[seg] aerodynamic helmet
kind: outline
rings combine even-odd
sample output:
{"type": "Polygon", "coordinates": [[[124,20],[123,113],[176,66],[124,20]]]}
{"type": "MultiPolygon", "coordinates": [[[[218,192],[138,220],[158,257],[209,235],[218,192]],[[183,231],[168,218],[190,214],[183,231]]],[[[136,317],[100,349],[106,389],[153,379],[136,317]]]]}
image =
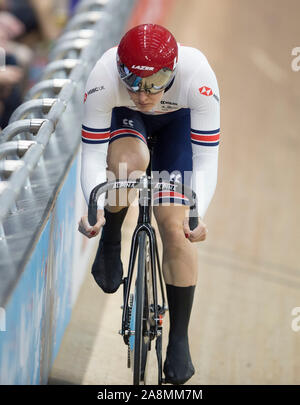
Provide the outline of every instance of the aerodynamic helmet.
{"type": "Polygon", "coordinates": [[[121,79],[130,91],[137,92],[142,90],[154,94],[159,92],[166,88],[171,82],[175,75],[178,58],[178,48],[177,43],[173,35],[165,28],[156,24],[143,24],[130,29],[122,38],[119,44],[117,52],[117,66],[121,79]]]}

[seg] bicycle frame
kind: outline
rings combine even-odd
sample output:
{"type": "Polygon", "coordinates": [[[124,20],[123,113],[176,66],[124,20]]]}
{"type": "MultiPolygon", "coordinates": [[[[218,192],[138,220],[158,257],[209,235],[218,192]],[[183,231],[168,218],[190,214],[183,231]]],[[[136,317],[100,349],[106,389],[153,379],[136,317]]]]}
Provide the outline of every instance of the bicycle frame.
{"type": "Polygon", "coordinates": [[[197,207],[197,198],[194,192],[189,187],[174,181],[165,182],[160,179],[156,180],[152,179],[151,174],[151,165],[153,149],[153,140],[150,139],[149,149],[150,151],[150,162],[146,171],[146,175],[136,180],[119,180],[101,183],[95,187],[90,194],[88,213],[88,220],[91,226],[96,225],[97,219],[97,202],[100,195],[106,193],[111,190],[126,189],[134,188],[139,190],[139,212],[138,221],[132,237],[127,277],[123,278],[123,302],[122,323],[120,332],[126,345],[129,345],[129,337],[135,333],[130,326],[130,315],[131,309],[130,302],[130,294],[133,276],[139,245],[139,236],[142,231],[146,233],[149,243],[152,290],[152,304],[153,308],[151,318],[153,322],[150,329],[145,336],[149,336],[150,341],[156,338],[156,351],[159,367],[159,384],[164,380],[161,377],[161,340],[162,334],[161,317],[167,308],[161,267],[155,230],[151,225],[152,213],[152,192],[158,190],[162,190],[166,189],[175,192],[179,192],[184,195],[189,200],[190,212],[189,224],[191,230],[196,227],[198,222],[197,207]],[[160,288],[162,305],[158,305],[158,281],[160,288]]]}
{"type": "Polygon", "coordinates": [[[153,291],[154,316],[155,324],[154,337],[158,335],[159,319],[159,310],[161,315],[165,312],[166,306],[165,293],[164,293],[162,272],[160,262],[155,230],[151,224],[152,213],[151,180],[151,160],[147,169],[145,178],[143,180],[145,183],[144,188],[140,190],[139,201],[139,212],[138,223],[133,234],[131,246],[127,277],[124,280],[124,298],[122,320],[122,327],[121,332],[124,338],[126,344],[128,337],[126,332],[128,316],[128,303],[130,290],[138,248],[138,237],[141,231],[145,231],[149,238],[150,250],[151,275],[152,279],[153,291]],[[157,280],[157,272],[159,280],[162,299],[162,306],[158,307],[157,280]]]}

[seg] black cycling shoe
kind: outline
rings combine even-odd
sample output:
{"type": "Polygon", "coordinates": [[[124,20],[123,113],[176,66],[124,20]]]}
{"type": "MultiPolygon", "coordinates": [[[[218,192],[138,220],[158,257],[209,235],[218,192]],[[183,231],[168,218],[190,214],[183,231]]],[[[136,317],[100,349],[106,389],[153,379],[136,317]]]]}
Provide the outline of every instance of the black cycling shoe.
{"type": "Polygon", "coordinates": [[[166,289],[167,293],[170,319],[169,341],[168,343],[166,359],[164,365],[165,382],[173,384],[183,384],[192,377],[195,371],[191,358],[189,349],[188,328],[189,320],[194,296],[195,286],[181,287],[166,284],[166,289]]]}
{"type": "Polygon", "coordinates": [[[165,383],[171,383],[169,384],[179,385],[183,384],[187,381],[194,375],[195,371],[190,355],[189,350],[188,343],[187,341],[172,345],[168,345],[166,358],[163,369],[165,376],[165,383]]]}
{"type": "Polygon", "coordinates": [[[92,268],[92,273],[96,282],[105,293],[112,293],[116,292],[122,282],[123,274],[123,266],[121,260],[121,243],[119,242],[114,243],[108,242],[103,242],[101,239],[100,241],[98,249],[92,268]]]}

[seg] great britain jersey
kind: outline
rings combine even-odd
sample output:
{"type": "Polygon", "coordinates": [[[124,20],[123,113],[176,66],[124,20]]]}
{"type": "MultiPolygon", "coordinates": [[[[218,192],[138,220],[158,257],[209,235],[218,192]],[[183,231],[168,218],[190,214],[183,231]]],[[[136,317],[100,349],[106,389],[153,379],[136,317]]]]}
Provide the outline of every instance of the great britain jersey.
{"type": "MultiPolygon", "coordinates": [[[[170,87],[164,93],[161,100],[152,111],[143,114],[157,115],[169,113],[184,108],[190,109],[191,124],[190,139],[192,146],[193,165],[192,182],[191,186],[198,196],[199,215],[203,218],[216,188],[220,134],[220,98],[218,85],[216,77],[205,55],[197,49],[178,44],[178,63],[175,77],[170,87]]],[[[117,46],[105,52],[95,65],[87,80],[84,98],[84,112],[82,130],[81,182],[84,195],[88,203],[90,191],[98,184],[106,181],[106,166],[107,150],[111,136],[110,127],[113,107],[126,107],[133,110],[138,110],[121,80],[117,69],[116,58],[117,46]]],[[[99,199],[98,207],[103,209],[103,200],[99,199]]]]}

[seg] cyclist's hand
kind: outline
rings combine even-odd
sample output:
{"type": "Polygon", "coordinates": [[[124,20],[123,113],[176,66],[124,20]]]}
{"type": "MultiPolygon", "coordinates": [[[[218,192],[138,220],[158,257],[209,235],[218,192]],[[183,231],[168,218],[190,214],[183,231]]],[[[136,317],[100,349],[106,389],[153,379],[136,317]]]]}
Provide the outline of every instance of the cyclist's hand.
{"type": "Polygon", "coordinates": [[[93,226],[90,225],[88,221],[88,216],[86,215],[82,217],[79,223],[78,230],[80,232],[87,237],[90,238],[94,237],[98,235],[101,229],[105,224],[104,210],[97,210],[97,223],[93,226]]]}
{"type": "Polygon", "coordinates": [[[197,242],[204,241],[206,238],[208,230],[207,229],[206,225],[200,217],[198,217],[198,225],[192,232],[189,226],[189,219],[190,218],[186,217],[183,223],[183,227],[184,233],[187,239],[188,239],[192,242],[197,242]]]}

